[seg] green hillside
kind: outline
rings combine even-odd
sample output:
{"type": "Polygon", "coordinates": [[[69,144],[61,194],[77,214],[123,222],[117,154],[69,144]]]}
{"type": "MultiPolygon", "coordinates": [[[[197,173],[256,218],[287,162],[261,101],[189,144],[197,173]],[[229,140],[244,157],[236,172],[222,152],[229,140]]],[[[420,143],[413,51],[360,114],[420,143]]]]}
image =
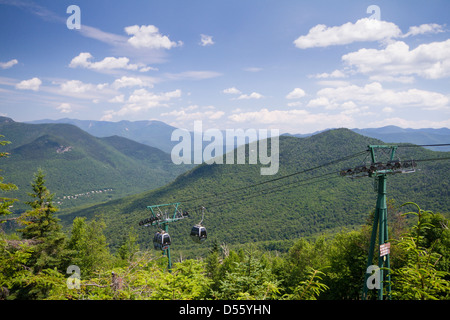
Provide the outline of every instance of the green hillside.
{"type": "MultiPolygon", "coordinates": [[[[275,176],[260,176],[260,165],[210,165],[202,164],[181,175],[173,182],[162,188],[86,208],[62,212],[60,218],[69,227],[74,217],[85,216],[89,218],[100,217],[106,222],[107,228],[105,232],[112,247],[116,247],[132,227],[138,232],[140,244],[144,247],[151,247],[154,228],[139,227],[138,222],[149,216],[146,206],[167,203],[180,202],[182,210],[190,211],[190,218],[170,225],[174,253],[204,252],[214,241],[227,243],[234,246],[251,242],[256,242],[268,249],[284,249],[295,239],[302,237],[311,237],[328,232],[332,233],[344,228],[351,228],[364,224],[375,207],[376,197],[372,178],[351,179],[339,176],[336,171],[361,164],[364,160],[369,161],[366,154],[331,165],[324,166],[298,174],[294,174],[365,150],[369,144],[381,144],[379,140],[362,136],[347,129],[329,130],[307,138],[280,137],[280,170],[275,176]],[[194,210],[200,206],[207,207],[204,223],[208,230],[208,241],[203,245],[194,244],[189,237],[190,228],[202,218],[200,212],[194,210]],[[290,178],[275,179],[293,174],[290,178]],[[250,188],[246,186],[257,185],[250,188]]],[[[450,205],[448,186],[450,167],[449,161],[418,162],[418,170],[411,174],[399,174],[388,177],[388,198],[393,199],[398,206],[407,201],[413,201],[427,208],[432,208],[437,212],[449,212],[450,205]]],[[[405,148],[398,148],[399,159],[424,159],[448,157],[449,153],[431,151],[423,148],[405,148]]]]}
{"type": "MultiPolygon", "coordinates": [[[[30,191],[29,186],[35,172],[40,168],[45,172],[48,186],[55,195],[54,200],[61,209],[89,203],[95,203],[133,194],[165,185],[189,167],[183,166],[177,166],[172,163],[170,155],[158,149],[121,137],[116,136],[104,138],[96,138],[73,125],[65,124],[28,124],[15,122],[8,118],[0,118],[0,133],[11,143],[2,149],[10,154],[9,158],[2,159],[2,175],[9,181],[13,181],[20,189],[15,192],[11,192],[11,197],[16,197],[20,200],[27,200],[26,193],[30,191]]],[[[14,209],[19,212],[23,206],[17,202],[14,209]]]]}

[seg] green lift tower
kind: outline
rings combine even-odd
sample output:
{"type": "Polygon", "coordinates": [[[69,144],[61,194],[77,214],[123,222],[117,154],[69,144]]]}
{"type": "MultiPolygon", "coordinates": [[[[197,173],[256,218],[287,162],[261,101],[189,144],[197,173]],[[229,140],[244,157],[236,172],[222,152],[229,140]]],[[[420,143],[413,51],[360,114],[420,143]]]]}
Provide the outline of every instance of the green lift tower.
{"type": "Polygon", "coordinates": [[[405,173],[414,172],[416,164],[413,160],[402,161],[398,160],[394,160],[398,146],[386,145],[369,145],[368,148],[371,158],[371,165],[361,165],[354,168],[342,170],[340,176],[349,176],[353,178],[367,176],[375,179],[376,190],[378,194],[377,199],[370,244],[362,296],[363,301],[367,299],[369,289],[378,289],[378,300],[383,300],[385,296],[388,301],[391,297],[390,266],[390,246],[388,234],[387,212],[386,189],[386,179],[389,174],[405,173]],[[384,153],[388,152],[389,159],[385,164],[376,160],[376,150],[382,149],[384,153]],[[379,249],[378,266],[373,265],[374,252],[377,235],[378,230],[378,241],[379,249]],[[375,275],[375,286],[371,281],[375,275]],[[371,274],[375,271],[374,275],[371,274]]]}
{"type": "Polygon", "coordinates": [[[163,255],[167,255],[168,261],[168,270],[171,271],[172,265],[170,252],[171,238],[168,232],[168,225],[173,222],[175,222],[188,217],[188,212],[182,212],[179,208],[180,203],[172,203],[170,204],[163,204],[157,205],[147,206],[147,208],[151,213],[151,217],[150,217],[139,222],[139,225],[148,227],[151,226],[158,226],[159,231],[156,232],[153,239],[153,244],[155,249],[161,250],[163,255]]]}

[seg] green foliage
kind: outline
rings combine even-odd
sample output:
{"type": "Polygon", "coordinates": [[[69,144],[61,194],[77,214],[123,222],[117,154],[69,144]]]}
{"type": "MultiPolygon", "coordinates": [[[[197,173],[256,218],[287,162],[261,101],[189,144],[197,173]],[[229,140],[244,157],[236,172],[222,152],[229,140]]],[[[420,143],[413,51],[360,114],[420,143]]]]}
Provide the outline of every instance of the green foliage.
{"type": "Polygon", "coordinates": [[[323,292],[329,289],[329,287],[323,283],[322,284],[324,273],[318,270],[315,270],[308,266],[308,277],[306,281],[301,281],[292,294],[288,294],[282,297],[289,300],[317,300],[317,297],[323,292]]]}
{"type": "Polygon", "coordinates": [[[87,223],[85,218],[76,218],[73,222],[72,232],[67,244],[67,249],[69,250],[70,264],[78,266],[82,272],[81,276],[86,277],[91,276],[96,271],[100,270],[106,266],[110,265],[112,260],[103,231],[105,227],[105,223],[101,221],[93,220],[87,223]]]}
{"type": "MultiPolygon", "coordinates": [[[[107,248],[103,234],[104,224],[96,220],[88,222],[82,218],[76,218],[73,223],[71,235],[66,246],[70,263],[78,266],[82,272],[79,286],[71,289],[67,286],[67,276],[62,269],[46,267],[38,271],[30,267],[33,257],[40,247],[30,240],[16,240],[3,234],[0,238],[0,298],[15,299],[99,299],[156,300],[227,299],[231,300],[254,299],[310,300],[323,299],[360,299],[369,239],[368,227],[352,231],[342,231],[333,237],[321,237],[313,241],[299,238],[285,254],[277,254],[267,251],[261,251],[254,246],[236,251],[225,244],[215,244],[204,260],[190,259],[174,262],[170,273],[167,269],[167,257],[148,251],[136,251],[136,239],[133,232],[123,239],[123,244],[114,259],[108,252],[94,247],[107,248]],[[93,242],[91,247],[86,242],[93,242]]],[[[437,253],[438,244],[449,241],[446,231],[447,220],[441,216],[419,209],[418,213],[406,213],[418,217],[417,223],[397,239],[392,239],[392,298],[397,299],[450,299],[448,281],[449,271],[444,264],[439,265],[438,261],[449,258],[447,252],[437,253]]]]}
{"type": "Polygon", "coordinates": [[[213,296],[218,299],[233,300],[263,300],[273,298],[279,293],[279,281],[277,281],[272,273],[269,265],[263,263],[261,259],[256,258],[258,252],[251,250],[245,252],[242,258],[239,262],[233,261],[233,264],[226,267],[224,276],[222,280],[219,280],[220,285],[218,291],[212,293],[213,296]]]}
{"type": "Polygon", "coordinates": [[[448,252],[448,248],[438,247],[441,242],[448,243],[449,239],[448,227],[447,226],[448,222],[442,216],[438,217],[430,211],[422,210],[416,203],[405,203],[415,205],[418,212],[409,212],[404,215],[414,215],[418,217],[417,225],[413,226],[411,231],[403,236],[398,243],[399,248],[406,253],[406,258],[405,265],[394,271],[394,283],[398,288],[393,294],[394,298],[401,299],[434,300],[450,298],[450,285],[448,279],[450,275],[447,263],[449,257],[448,252]],[[446,262],[438,266],[438,263],[443,257],[446,262]],[[445,252],[439,253],[443,248],[445,252]]]}
{"type": "MultiPolygon", "coordinates": [[[[0,218],[5,215],[11,214],[11,211],[9,209],[13,204],[16,200],[11,198],[0,196],[0,218]]],[[[4,179],[1,175],[0,178],[0,190],[2,193],[5,191],[17,190],[17,186],[11,183],[3,183],[4,179]]],[[[11,143],[7,141],[0,140],[0,146],[4,146],[11,143]]],[[[9,153],[5,152],[0,152],[0,159],[9,155],[9,153]]],[[[0,134],[0,138],[3,138],[5,136],[1,135],[0,134]]],[[[4,221],[0,220],[0,224],[4,221]]]]}

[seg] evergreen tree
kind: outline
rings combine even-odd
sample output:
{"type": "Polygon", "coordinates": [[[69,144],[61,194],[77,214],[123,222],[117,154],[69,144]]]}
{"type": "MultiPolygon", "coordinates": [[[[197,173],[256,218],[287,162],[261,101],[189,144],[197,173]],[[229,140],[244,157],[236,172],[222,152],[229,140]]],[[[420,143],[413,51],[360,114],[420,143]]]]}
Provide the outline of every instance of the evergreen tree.
{"type": "Polygon", "coordinates": [[[38,170],[31,185],[33,192],[28,194],[34,199],[25,203],[32,208],[20,216],[20,222],[26,226],[22,229],[17,230],[22,233],[22,238],[27,240],[34,245],[34,251],[29,261],[30,265],[37,274],[45,268],[53,268],[61,266],[62,258],[66,238],[64,234],[61,230],[61,226],[58,219],[52,215],[58,210],[52,203],[53,196],[45,185],[45,176],[42,170],[38,170]]]}
{"type": "Polygon", "coordinates": [[[95,271],[107,266],[111,262],[111,258],[107,243],[103,231],[105,227],[105,223],[102,221],[93,220],[89,222],[86,222],[86,218],[78,217],[73,220],[72,232],[67,244],[67,248],[70,252],[70,264],[76,265],[80,268],[82,277],[91,276],[95,271]]]}

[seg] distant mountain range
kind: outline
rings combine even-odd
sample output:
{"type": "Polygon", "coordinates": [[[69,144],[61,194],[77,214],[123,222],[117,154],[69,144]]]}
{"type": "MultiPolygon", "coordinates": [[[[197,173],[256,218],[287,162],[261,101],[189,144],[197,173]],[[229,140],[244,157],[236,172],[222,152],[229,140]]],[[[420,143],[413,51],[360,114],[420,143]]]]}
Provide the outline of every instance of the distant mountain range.
{"type": "Polygon", "coordinates": [[[33,175],[40,167],[46,173],[47,185],[51,191],[56,194],[55,201],[59,202],[64,207],[108,200],[156,188],[165,185],[191,167],[184,165],[174,165],[169,154],[158,149],[117,135],[100,138],[92,135],[71,124],[58,123],[46,124],[33,124],[14,122],[11,118],[0,117],[0,132],[10,144],[2,147],[2,151],[9,152],[10,156],[2,159],[0,164],[1,174],[7,181],[16,184],[20,190],[11,194],[22,200],[27,199],[26,193],[30,191],[30,183],[33,179],[33,175]]]}
{"type": "MultiPolygon", "coordinates": [[[[434,128],[412,129],[409,128],[405,129],[395,126],[386,126],[381,128],[351,129],[355,132],[367,136],[379,139],[387,143],[411,143],[419,145],[436,144],[446,144],[450,143],[450,129],[448,128],[432,129],[434,128]]],[[[445,146],[441,147],[427,147],[431,150],[440,151],[450,151],[450,146],[445,146]]]]}
{"type": "MultiPolygon", "coordinates": [[[[169,153],[178,142],[176,141],[171,141],[171,134],[176,128],[163,122],[154,120],[144,121],[123,121],[115,122],[88,120],[65,119],[53,120],[47,119],[29,122],[34,124],[51,123],[64,123],[76,125],[83,130],[97,137],[106,137],[116,135],[131,139],[136,141],[159,149],[169,153]]],[[[424,144],[441,144],[450,143],[450,128],[445,128],[435,129],[431,128],[415,129],[406,129],[395,126],[384,126],[386,127],[359,129],[355,128],[350,130],[365,136],[378,139],[388,143],[409,143],[421,145],[424,144]]],[[[291,134],[287,133],[283,134],[301,138],[311,136],[327,130],[304,134],[291,134]]],[[[450,146],[444,147],[429,147],[430,150],[441,151],[450,151],[450,146]]]]}

